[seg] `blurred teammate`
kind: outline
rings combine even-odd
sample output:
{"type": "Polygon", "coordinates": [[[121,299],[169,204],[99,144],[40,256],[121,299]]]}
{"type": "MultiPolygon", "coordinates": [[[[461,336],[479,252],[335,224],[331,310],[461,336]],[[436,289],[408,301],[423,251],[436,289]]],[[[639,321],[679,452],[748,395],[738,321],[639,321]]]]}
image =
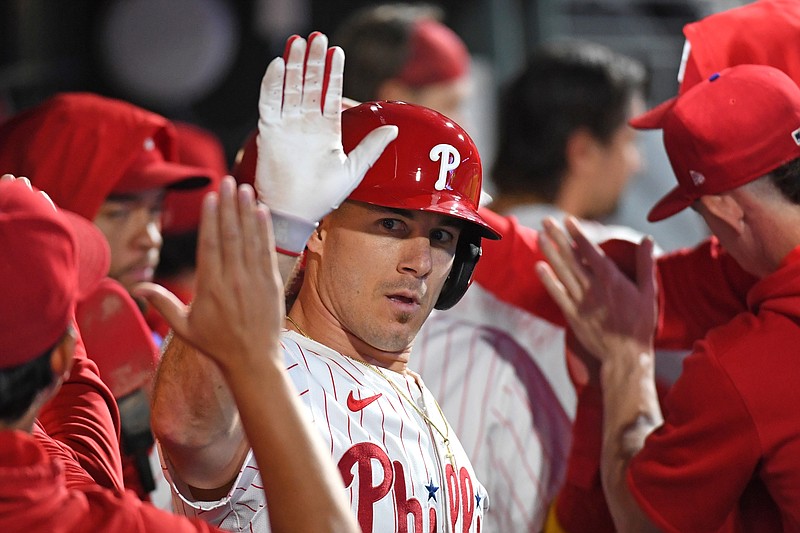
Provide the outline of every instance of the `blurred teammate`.
{"type": "MultiPolygon", "coordinates": [[[[626,122],[643,111],[648,79],[643,64],[598,44],[584,41],[561,41],[539,46],[530,56],[524,67],[508,83],[499,100],[499,117],[498,148],[492,169],[493,182],[496,190],[489,208],[503,215],[514,215],[522,224],[538,229],[544,216],[562,217],[567,213],[585,220],[602,220],[616,210],[621,196],[630,179],[641,168],[641,158],[636,143],[636,132],[626,122]]],[[[599,226],[588,222],[584,227],[601,232],[595,240],[602,241],[612,236],[638,238],[640,234],[626,228],[599,226]]]]}
{"type": "Polygon", "coordinates": [[[432,4],[415,4],[396,2],[369,6],[354,12],[342,22],[332,39],[332,43],[344,49],[348,55],[343,90],[344,96],[357,101],[395,100],[413,103],[434,109],[457,122],[461,122],[464,102],[470,93],[470,57],[466,45],[452,30],[442,23],[443,12],[432,4]]]}

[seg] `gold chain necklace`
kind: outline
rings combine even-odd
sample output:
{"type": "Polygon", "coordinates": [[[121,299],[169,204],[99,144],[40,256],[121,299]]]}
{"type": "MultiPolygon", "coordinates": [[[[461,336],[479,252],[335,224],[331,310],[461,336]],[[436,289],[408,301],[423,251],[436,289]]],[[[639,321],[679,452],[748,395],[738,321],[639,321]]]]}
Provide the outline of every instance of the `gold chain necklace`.
{"type": "MultiPolygon", "coordinates": [[[[353,361],[366,367],[386,381],[399,396],[403,399],[421,416],[428,426],[437,432],[442,438],[447,451],[446,456],[455,471],[456,469],[455,456],[452,451],[450,446],[449,431],[449,426],[446,421],[443,411],[437,401],[433,399],[435,405],[442,419],[445,423],[445,431],[443,432],[423,410],[410,398],[387,376],[377,367],[364,361],[342,354],[353,361]]],[[[286,315],[286,318],[302,336],[310,340],[315,340],[307,334],[290,316],[286,315]]]]}

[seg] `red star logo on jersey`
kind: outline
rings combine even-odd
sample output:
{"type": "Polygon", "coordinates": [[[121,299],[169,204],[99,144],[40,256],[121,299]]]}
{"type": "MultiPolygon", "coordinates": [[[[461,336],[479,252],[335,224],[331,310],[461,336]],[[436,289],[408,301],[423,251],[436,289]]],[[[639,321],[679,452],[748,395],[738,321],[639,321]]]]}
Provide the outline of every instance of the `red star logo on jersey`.
{"type": "Polygon", "coordinates": [[[353,396],[353,391],[350,392],[347,398],[347,405],[350,410],[354,412],[358,412],[366,407],[382,396],[382,392],[375,395],[363,398],[357,399],[353,396]]]}

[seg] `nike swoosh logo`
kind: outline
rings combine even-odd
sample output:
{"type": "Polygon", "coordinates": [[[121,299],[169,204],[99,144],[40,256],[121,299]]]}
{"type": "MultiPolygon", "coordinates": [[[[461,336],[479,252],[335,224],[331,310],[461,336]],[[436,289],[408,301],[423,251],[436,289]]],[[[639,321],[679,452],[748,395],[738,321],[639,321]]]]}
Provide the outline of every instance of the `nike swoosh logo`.
{"type": "Polygon", "coordinates": [[[353,392],[351,390],[347,398],[347,405],[350,410],[354,412],[360,411],[369,405],[382,396],[382,393],[371,396],[365,398],[357,399],[353,396],[353,392]]]}

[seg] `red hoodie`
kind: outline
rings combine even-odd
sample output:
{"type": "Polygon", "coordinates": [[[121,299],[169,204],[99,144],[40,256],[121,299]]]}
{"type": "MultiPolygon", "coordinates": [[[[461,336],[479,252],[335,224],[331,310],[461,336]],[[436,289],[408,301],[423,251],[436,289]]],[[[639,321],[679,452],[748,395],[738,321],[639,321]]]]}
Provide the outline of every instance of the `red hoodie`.
{"type": "Polygon", "coordinates": [[[205,523],[176,516],[143,503],[132,492],[116,493],[94,484],[87,484],[74,488],[68,486],[62,461],[49,455],[33,436],[21,431],[5,430],[0,432],[0,530],[5,533],[26,532],[66,533],[73,532],[156,532],[183,533],[220,531],[205,523]]]}

